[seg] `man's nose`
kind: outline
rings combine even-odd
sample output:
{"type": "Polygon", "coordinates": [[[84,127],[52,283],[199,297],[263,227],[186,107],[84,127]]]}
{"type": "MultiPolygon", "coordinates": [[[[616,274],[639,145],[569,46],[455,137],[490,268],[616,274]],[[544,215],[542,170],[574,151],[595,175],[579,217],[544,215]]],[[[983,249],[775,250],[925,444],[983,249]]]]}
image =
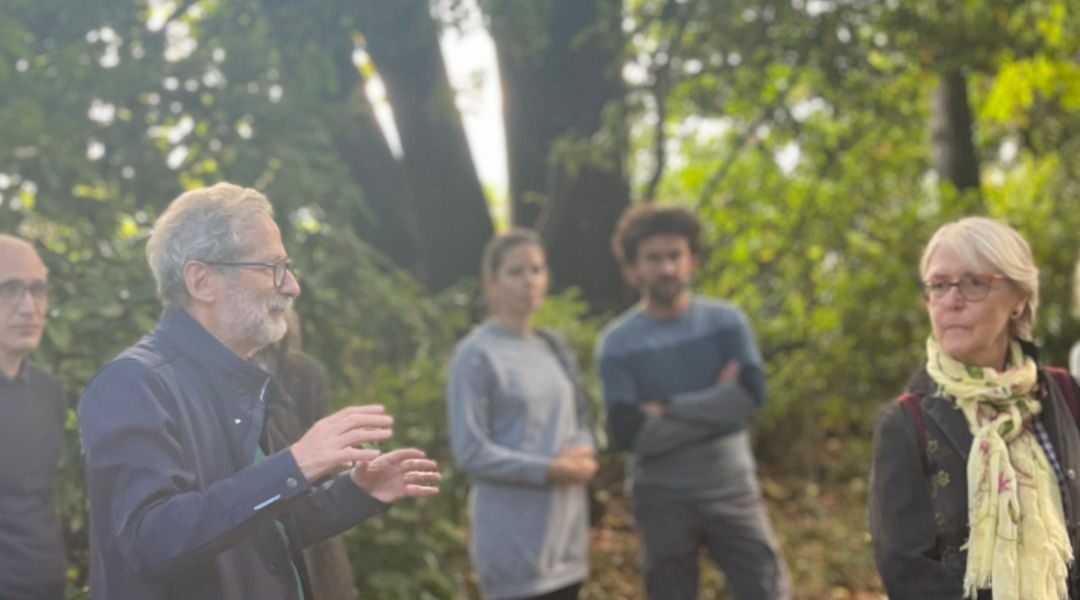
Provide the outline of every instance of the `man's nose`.
{"type": "Polygon", "coordinates": [[[22,289],[20,296],[17,299],[15,305],[15,312],[18,314],[33,315],[38,313],[40,308],[38,303],[34,298],[32,291],[28,286],[22,289]]]}
{"type": "Polygon", "coordinates": [[[278,290],[280,294],[293,298],[298,297],[301,292],[300,284],[294,275],[291,270],[286,270],[284,280],[278,290]]]}

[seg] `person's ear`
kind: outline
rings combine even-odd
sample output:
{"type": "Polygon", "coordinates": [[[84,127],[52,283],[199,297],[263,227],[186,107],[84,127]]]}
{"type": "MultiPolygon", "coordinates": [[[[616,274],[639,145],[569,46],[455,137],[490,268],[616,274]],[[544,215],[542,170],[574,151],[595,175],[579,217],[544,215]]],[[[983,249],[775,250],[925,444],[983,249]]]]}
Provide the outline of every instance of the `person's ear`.
{"type": "Polygon", "coordinates": [[[216,301],[220,292],[221,273],[200,261],[188,261],[183,268],[183,279],[188,294],[193,300],[204,303],[212,303],[216,301]]]}
{"type": "Polygon", "coordinates": [[[1028,300],[1024,294],[1018,294],[1018,302],[1010,312],[1010,318],[1014,320],[1019,319],[1023,314],[1027,308],[1028,300]]]}
{"type": "Polygon", "coordinates": [[[640,281],[636,270],[632,264],[623,264],[621,268],[624,279],[629,286],[633,288],[638,288],[640,285],[640,281]]]}

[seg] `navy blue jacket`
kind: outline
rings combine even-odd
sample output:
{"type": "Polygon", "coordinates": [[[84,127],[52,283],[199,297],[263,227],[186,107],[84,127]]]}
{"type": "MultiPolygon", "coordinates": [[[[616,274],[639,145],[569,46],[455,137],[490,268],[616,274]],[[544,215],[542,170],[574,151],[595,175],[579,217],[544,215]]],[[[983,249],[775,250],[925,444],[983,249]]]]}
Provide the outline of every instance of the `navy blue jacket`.
{"type": "Polygon", "coordinates": [[[298,566],[307,599],[312,600],[300,551],[386,509],[385,505],[358,488],[345,473],[309,487],[290,451],[267,448],[268,458],[255,464],[256,447],[263,435],[267,402],[274,402],[279,389],[265,372],[228,350],[183,310],[166,311],[156,329],[107,365],[95,376],[78,405],[91,513],[91,596],[96,600],[219,599],[296,600],[298,593],[290,559],[298,566]],[[286,545],[275,526],[275,519],[284,523],[290,544],[286,545]]]}

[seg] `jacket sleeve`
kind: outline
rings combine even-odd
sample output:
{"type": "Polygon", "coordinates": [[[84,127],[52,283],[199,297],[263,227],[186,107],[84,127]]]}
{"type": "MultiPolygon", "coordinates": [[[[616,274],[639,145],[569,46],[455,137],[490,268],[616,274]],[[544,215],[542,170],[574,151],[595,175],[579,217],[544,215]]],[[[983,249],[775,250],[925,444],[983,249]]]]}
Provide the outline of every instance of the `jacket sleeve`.
{"type": "Polygon", "coordinates": [[[873,463],[870,481],[869,516],[875,559],[881,578],[890,598],[897,600],[921,600],[963,597],[962,576],[949,570],[937,555],[937,530],[927,477],[923,471],[913,420],[896,404],[886,409],[876,425],[873,446],[873,463]]]}
{"type": "Polygon", "coordinates": [[[452,454],[458,467],[475,478],[520,485],[547,486],[547,474],[550,457],[518,450],[499,444],[493,439],[491,418],[495,380],[491,367],[483,351],[460,345],[451,363],[447,386],[448,412],[452,454]]]}
{"type": "Polygon", "coordinates": [[[324,541],[349,529],[368,518],[379,515],[388,510],[391,506],[372,497],[354,483],[349,472],[345,471],[313,487],[311,493],[289,504],[289,518],[293,520],[290,532],[295,532],[296,541],[302,547],[307,547],[324,541]]]}
{"type": "MultiPolygon", "coordinates": [[[[173,402],[169,386],[152,370],[134,361],[118,361],[106,367],[91,383],[79,406],[87,484],[98,535],[113,537],[129,567],[148,579],[164,579],[180,574],[236,544],[286,511],[293,502],[312,493],[289,450],[274,453],[264,460],[242,468],[233,475],[201,488],[184,447],[184,433],[168,409],[173,402]]],[[[372,506],[369,500],[365,506],[354,507],[354,514],[364,513],[372,506]]]]}
{"type": "Polygon", "coordinates": [[[679,394],[671,397],[666,409],[666,414],[675,418],[706,423],[715,427],[717,433],[730,433],[741,429],[758,406],[754,398],[740,382],[736,381],[712,386],[701,390],[679,394]]]}

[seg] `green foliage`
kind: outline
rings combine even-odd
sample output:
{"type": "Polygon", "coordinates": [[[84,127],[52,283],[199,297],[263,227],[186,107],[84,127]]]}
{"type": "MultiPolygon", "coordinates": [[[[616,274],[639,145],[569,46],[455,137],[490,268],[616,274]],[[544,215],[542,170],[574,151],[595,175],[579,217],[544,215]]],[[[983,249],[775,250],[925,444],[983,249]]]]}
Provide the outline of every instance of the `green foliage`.
{"type": "MultiPolygon", "coordinates": [[[[1063,2],[930,2],[889,3],[637,2],[630,15],[637,31],[631,53],[643,71],[636,136],[639,175],[654,166],[653,108],[662,104],[669,165],[656,197],[693,207],[706,221],[710,245],[697,281],[700,291],[731,300],[751,316],[766,360],[770,401],[758,426],[756,445],[766,472],[805,474],[806,484],[788,481],[773,494],[784,508],[778,519],[795,577],[805,597],[823,597],[836,588],[863,589],[871,585],[866,560],[824,564],[810,559],[814,548],[838,548],[843,533],[862,528],[827,510],[829,525],[813,536],[799,527],[801,509],[784,487],[810,485],[823,491],[813,503],[849,506],[864,499],[869,436],[876,411],[899,392],[921,361],[928,324],[916,287],[921,248],[940,224],[967,214],[986,214],[1014,225],[1031,243],[1042,272],[1040,315],[1036,335],[1049,361],[1060,365],[1080,331],[1067,315],[1071,299],[1069,280],[1080,243],[1078,206],[1076,75],[1077,21],[1063,2]],[[982,189],[962,194],[942,183],[929,166],[930,95],[940,72],[956,68],[969,75],[976,145],[982,164],[982,189]]],[[[865,539],[840,555],[866,557],[865,539]]]]}
{"type": "MultiPolygon", "coordinates": [[[[1080,21],[1063,0],[1012,1],[792,2],[634,0],[624,3],[629,111],[611,110],[610,119],[631,130],[635,149],[630,165],[637,191],[693,208],[706,223],[708,243],[696,284],[703,294],[730,299],[751,317],[767,362],[770,399],[756,435],[768,495],[801,596],[815,598],[874,587],[862,517],[870,425],[881,404],[896,395],[921,360],[927,324],[916,286],[920,249],[937,226],[964,214],[987,214],[1014,224],[1031,242],[1043,275],[1038,337],[1051,363],[1061,363],[1080,328],[1070,316],[1070,276],[1080,242],[1080,21]],[[929,167],[929,95],[947,69],[968,77],[982,188],[962,193],[941,182],[929,167]]],[[[352,234],[353,224],[373,220],[351,163],[333,134],[357,112],[326,46],[355,42],[338,34],[356,28],[344,3],[330,9],[257,1],[199,2],[164,29],[152,29],[177,3],[6,0],[0,8],[0,229],[36,240],[51,271],[52,307],[45,342],[37,357],[76,396],[102,363],[154,326],[159,310],[142,253],[147,229],[169,200],[184,189],[225,178],[266,191],[275,204],[287,247],[299,268],[306,349],[329,367],[334,405],[383,402],[397,418],[395,443],[427,449],[447,467],[442,496],[405,505],[347,534],[361,595],[372,598],[442,598],[475,595],[465,552],[467,482],[449,467],[443,385],[448,353],[478,316],[468,281],[433,297],[352,234]]],[[[605,457],[598,488],[609,507],[593,536],[597,584],[585,588],[589,599],[637,594],[635,542],[620,491],[617,458],[605,457]]],[[[81,589],[86,577],[86,519],[74,415],[70,416],[58,492],[69,541],[72,590],[81,589]]],[[[597,403],[591,350],[601,322],[573,292],[550,300],[537,323],[560,330],[576,350],[597,403]]],[[[541,7],[484,1],[520,34],[524,53],[548,43],[538,26],[548,14],[541,7]]],[[[614,160],[608,138],[564,142],[560,150],[584,166],[614,160]]]]}
{"type": "Polygon", "coordinates": [[[734,300],[754,320],[768,366],[771,398],[759,443],[767,458],[799,461],[770,453],[771,439],[798,439],[819,448],[832,436],[866,431],[877,405],[896,394],[919,361],[927,329],[916,286],[920,248],[940,223],[974,212],[1002,218],[1020,229],[1032,243],[1045,273],[1041,335],[1058,361],[1070,341],[1063,316],[1070,299],[1064,282],[1078,242],[1078,217],[1067,209],[1076,181],[1057,146],[1040,141],[1044,134],[1069,143],[1075,116],[1075,62],[1062,52],[1077,46],[1064,32],[1077,30],[1058,2],[1028,3],[1010,12],[1010,3],[848,3],[810,8],[809,3],[697,2],[681,6],[682,13],[657,18],[670,4],[642,1],[632,15],[641,31],[634,48],[651,84],[662,67],[677,73],[663,97],[673,156],[658,196],[693,207],[707,220],[712,246],[698,280],[702,291],[734,300]],[[929,96],[942,65],[940,55],[978,74],[972,89],[979,148],[986,158],[983,199],[940,185],[928,166],[929,96]],[[681,39],[666,46],[656,36],[682,17],[681,39]],[[999,161],[1010,147],[1017,157],[999,161]]]}

